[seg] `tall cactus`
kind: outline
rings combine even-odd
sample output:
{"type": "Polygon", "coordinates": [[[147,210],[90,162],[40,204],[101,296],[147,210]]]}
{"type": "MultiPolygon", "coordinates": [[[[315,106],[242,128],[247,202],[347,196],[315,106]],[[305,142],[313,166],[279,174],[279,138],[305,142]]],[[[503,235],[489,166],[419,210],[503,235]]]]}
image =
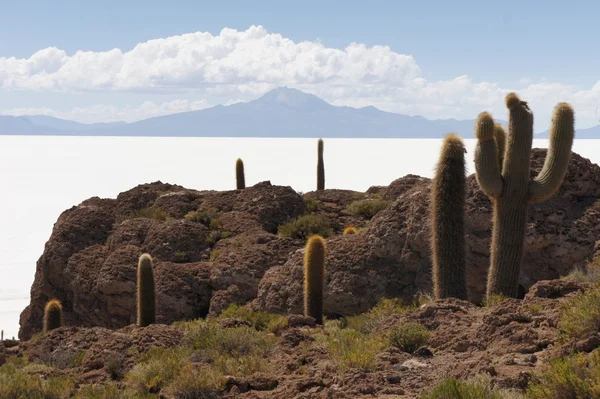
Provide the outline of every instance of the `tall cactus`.
{"type": "Polygon", "coordinates": [[[46,303],[44,311],[43,324],[43,332],[46,333],[54,329],[61,327],[63,323],[63,319],[62,306],[61,302],[57,299],[51,299],[46,303]]]}
{"type": "Polygon", "coordinates": [[[236,162],[236,186],[238,190],[244,189],[245,187],[245,181],[244,166],[243,162],[241,158],[238,158],[236,162]]]}
{"type": "Polygon", "coordinates": [[[476,125],[476,135],[478,142],[475,154],[475,164],[477,180],[482,190],[490,197],[494,208],[491,252],[487,288],[487,295],[502,294],[508,297],[516,297],[518,292],[518,281],[524,249],[525,231],[528,205],[541,202],[550,198],[559,188],[567,171],[574,137],[574,111],[568,103],[557,103],[553,113],[548,152],[542,169],[536,178],[530,180],[530,163],[533,135],[533,115],[526,102],[520,100],[514,92],[506,95],[506,105],[509,110],[509,130],[502,165],[498,164],[497,135],[498,128],[489,113],[483,112],[478,117],[476,125]]]}
{"type": "Polygon", "coordinates": [[[305,316],[309,316],[314,318],[318,324],[323,324],[323,310],[325,263],[325,258],[326,244],[324,239],[318,235],[313,235],[308,240],[305,253],[304,262],[304,310],[305,316]]]}
{"type": "Polygon", "coordinates": [[[318,139],[318,151],[317,174],[317,190],[324,190],[325,188],[325,176],[323,156],[323,148],[324,144],[322,139],[318,139]]]}
{"type": "Polygon", "coordinates": [[[432,191],[430,203],[431,243],[433,270],[434,295],[436,299],[451,297],[462,299],[467,299],[464,224],[466,192],[465,159],[464,155],[466,151],[462,139],[457,134],[450,134],[445,137],[434,177],[432,183],[432,191]]]}
{"type": "Polygon", "coordinates": [[[139,259],[137,274],[137,322],[138,326],[143,327],[155,323],[156,304],[155,295],[155,283],[153,271],[153,264],[151,256],[148,254],[142,254],[139,259]]]}

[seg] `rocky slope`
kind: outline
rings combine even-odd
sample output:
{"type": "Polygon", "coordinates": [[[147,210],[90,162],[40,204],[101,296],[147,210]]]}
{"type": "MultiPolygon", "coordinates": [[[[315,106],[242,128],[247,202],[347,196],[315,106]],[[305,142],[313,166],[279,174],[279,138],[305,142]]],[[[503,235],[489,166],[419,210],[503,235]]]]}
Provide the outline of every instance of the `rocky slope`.
{"type": "MultiPolygon", "coordinates": [[[[146,251],[154,257],[157,289],[157,322],[164,323],[215,315],[231,303],[251,303],[253,309],[284,313],[301,313],[303,240],[284,238],[276,233],[279,225],[310,212],[326,217],[335,233],[328,241],[325,313],[331,317],[368,311],[381,297],[402,297],[410,299],[420,292],[428,292],[431,285],[428,234],[429,179],[408,175],[393,182],[387,187],[373,187],[365,193],[342,190],[328,190],[301,195],[289,187],[274,186],[266,181],[239,191],[198,191],[159,182],[140,185],[111,199],[91,198],[61,214],[38,262],[29,305],[21,314],[19,338],[26,340],[41,329],[44,303],[54,296],[63,302],[66,325],[119,329],[134,323],[137,256],[146,251]],[[347,207],[354,201],[377,198],[392,202],[370,220],[348,214],[347,207]],[[359,234],[342,236],[341,231],[349,224],[364,228],[359,234]]],[[[600,167],[573,153],[565,182],[554,198],[531,208],[528,225],[526,252],[520,280],[524,292],[537,281],[556,278],[585,263],[593,255],[600,230],[600,167]]],[[[472,175],[468,179],[467,222],[468,282],[471,300],[478,303],[484,291],[488,263],[490,236],[490,203],[472,175]]],[[[546,151],[536,148],[532,154],[532,175],[541,169],[546,151]]]]}

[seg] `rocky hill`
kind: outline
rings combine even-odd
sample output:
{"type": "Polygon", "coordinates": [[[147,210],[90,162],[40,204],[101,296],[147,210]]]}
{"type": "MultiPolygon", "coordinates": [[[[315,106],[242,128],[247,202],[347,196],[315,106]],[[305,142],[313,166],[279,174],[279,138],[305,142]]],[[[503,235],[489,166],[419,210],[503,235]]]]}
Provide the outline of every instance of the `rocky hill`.
{"type": "MultiPolygon", "coordinates": [[[[504,387],[524,388],[546,358],[559,349],[558,304],[567,296],[590,289],[586,284],[557,279],[586,264],[594,257],[600,230],[600,167],[573,153],[564,184],[552,200],[531,207],[520,283],[524,300],[507,300],[496,306],[478,307],[484,293],[490,245],[490,202],[480,190],[474,176],[468,177],[467,222],[468,283],[470,302],[451,300],[437,301],[418,307],[431,288],[428,230],[429,179],[411,175],[397,179],[386,187],[371,187],[366,193],[332,189],[304,194],[265,182],[244,189],[223,192],[195,190],[158,182],[138,186],[111,199],[91,198],[61,214],[38,262],[29,306],[21,314],[20,340],[30,340],[10,349],[15,356],[24,354],[43,363],[57,353],[83,354],[77,363],[63,368],[79,384],[108,380],[110,376],[109,354],[120,354],[123,371],[129,371],[150,347],[172,348],[189,338],[189,328],[177,322],[206,318],[219,321],[221,331],[256,327],[256,321],[221,314],[233,304],[246,305],[245,312],[269,315],[271,321],[280,314],[281,329],[275,329],[277,340],[269,348],[269,373],[259,373],[240,380],[232,376],[227,381],[227,395],[251,398],[349,398],[397,395],[388,397],[413,397],[448,374],[464,378],[486,371],[504,387]],[[310,320],[292,314],[302,313],[302,262],[307,225],[327,236],[325,314],[331,323],[345,323],[379,305],[387,298],[400,298],[398,312],[387,312],[369,331],[383,336],[403,321],[417,321],[429,329],[431,336],[417,355],[382,345],[371,371],[343,371],[310,327],[310,320]],[[158,325],[145,328],[134,327],[136,312],[136,269],[138,257],[146,251],[155,259],[158,325]],[[40,337],[44,304],[53,297],[63,301],[65,327],[40,337]],[[341,235],[349,224],[360,228],[357,234],[341,235]]],[[[535,148],[532,153],[532,176],[540,170],[547,151],[535,148]]],[[[587,349],[596,342],[593,334],[577,344],[587,349]]]]}

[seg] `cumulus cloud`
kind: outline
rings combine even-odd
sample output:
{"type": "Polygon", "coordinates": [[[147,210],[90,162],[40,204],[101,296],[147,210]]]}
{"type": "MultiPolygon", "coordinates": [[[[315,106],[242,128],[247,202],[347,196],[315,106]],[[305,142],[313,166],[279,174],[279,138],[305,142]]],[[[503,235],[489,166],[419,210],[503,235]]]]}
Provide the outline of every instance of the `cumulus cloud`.
{"type": "MultiPolygon", "coordinates": [[[[373,105],[383,110],[433,118],[473,119],[483,110],[491,111],[500,118],[507,118],[503,98],[510,91],[516,90],[529,103],[536,115],[536,127],[547,127],[553,106],[559,101],[570,101],[576,109],[578,126],[590,126],[598,123],[597,107],[600,103],[600,81],[591,88],[580,88],[556,82],[536,81],[530,77],[521,79],[514,87],[503,87],[493,82],[475,82],[466,75],[443,81],[427,80],[412,56],[399,53],[384,45],[369,47],[359,43],[352,43],[342,49],[328,47],[317,41],[295,42],[279,34],[267,32],[263,26],[253,26],[244,31],[225,28],[217,36],[203,31],[147,41],[128,51],[117,49],[102,52],[80,51],[70,55],[63,50],[52,47],[38,51],[29,58],[0,58],[0,91],[18,90],[30,92],[74,92],[85,93],[101,91],[110,93],[139,92],[155,95],[176,93],[183,99],[188,92],[206,99],[202,105],[225,104],[253,99],[276,87],[283,86],[293,87],[316,95],[335,105],[362,106],[373,105]]],[[[88,118],[103,115],[111,119],[155,116],[164,110],[163,104],[139,105],[133,110],[114,109],[109,105],[73,110],[70,117],[88,118]]]]}

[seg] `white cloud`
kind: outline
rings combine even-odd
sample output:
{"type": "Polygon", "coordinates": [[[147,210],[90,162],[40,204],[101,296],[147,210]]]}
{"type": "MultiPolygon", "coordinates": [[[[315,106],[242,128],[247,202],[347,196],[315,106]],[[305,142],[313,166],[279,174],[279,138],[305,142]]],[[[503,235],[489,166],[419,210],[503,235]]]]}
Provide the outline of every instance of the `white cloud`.
{"type": "MultiPolygon", "coordinates": [[[[505,94],[514,90],[531,105],[536,117],[536,131],[548,125],[554,104],[561,101],[571,102],[575,107],[578,126],[590,126],[598,123],[597,107],[600,103],[600,81],[592,88],[580,88],[560,83],[524,78],[513,87],[503,87],[493,82],[474,82],[466,75],[443,81],[426,80],[413,56],[396,53],[387,46],[368,47],[363,44],[351,43],[345,49],[330,48],[317,41],[295,42],[279,34],[267,32],[262,26],[252,26],[246,32],[225,28],[218,35],[198,32],[158,39],[139,44],[129,51],[118,49],[103,52],[79,51],[71,55],[54,47],[40,50],[27,59],[0,58],[0,91],[18,90],[33,93],[42,91],[75,93],[106,92],[116,96],[124,92],[140,92],[155,96],[177,93],[181,99],[193,93],[195,98],[205,98],[203,102],[194,106],[204,106],[250,100],[275,87],[288,86],[312,93],[336,105],[360,106],[373,105],[384,110],[433,118],[471,119],[484,110],[490,111],[498,118],[506,119],[506,109],[503,103],[505,94]]],[[[76,109],[63,114],[72,119],[136,120],[192,106],[168,102],[172,105],[150,103],[119,110],[110,104],[76,109]]]]}

